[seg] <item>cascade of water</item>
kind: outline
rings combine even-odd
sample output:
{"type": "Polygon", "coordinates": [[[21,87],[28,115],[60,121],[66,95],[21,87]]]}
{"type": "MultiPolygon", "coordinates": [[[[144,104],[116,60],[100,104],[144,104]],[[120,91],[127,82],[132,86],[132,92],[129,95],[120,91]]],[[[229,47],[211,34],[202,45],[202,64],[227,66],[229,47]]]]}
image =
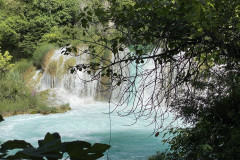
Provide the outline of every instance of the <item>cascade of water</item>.
{"type": "MultiPolygon", "coordinates": [[[[121,85],[119,86],[117,85],[118,81],[117,79],[113,80],[111,86],[117,86],[112,90],[107,90],[106,92],[102,92],[105,86],[100,83],[104,80],[103,79],[91,81],[92,77],[93,76],[83,71],[78,71],[74,74],[69,74],[69,68],[77,64],[90,64],[90,55],[84,52],[84,50],[88,49],[87,46],[82,46],[75,55],[63,55],[61,54],[64,49],[56,50],[50,59],[48,64],[46,66],[45,70],[38,71],[33,78],[36,82],[38,78],[39,79],[36,85],[37,91],[48,91],[50,96],[52,105],[56,105],[68,103],[75,103],[76,99],[101,100],[108,100],[110,93],[112,101],[120,101],[127,102],[127,104],[132,105],[134,97],[142,97],[142,105],[147,105],[148,101],[151,97],[153,91],[160,87],[152,85],[157,74],[162,74],[161,71],[155,72],[151,72],[155,65],[152,59],[140,65],[136,68],[135,62],[128,64],[124,62],[118,63],[112,67],[114,73],[120,74],[124,77],[128,77],[128,80],[125,82],[121,80],[121,85]],[[42,74],[41,78],[38,77],[42,74]],[[135,92],[135,95],[131,94],[135,92]]],[[[127,48],[124,51],[116,55],[112,55],[112,62],[116,62],[126,58],[130,52],[127,48]]]]}
{"type": "MultiPolygon", "coordinates": [[[[124,94],[126,90],[127,84],[128,82],[124,83],[126,82],[121,81],[121,85],[118,86],[117,84],[119,81],[118,82],[116,78],[113,82],[112,86],[117,86],[112,90],[112,94],[111,99],[117,101],[119,101],[122,95],[123,97],[124,95],[124,94]]],[[[115,73],[119,74],[123,77],[129,77],[131,73],[131,68],[133,68],[134,67],[124,62],[120,62],[122,63],[118,63],[115,65],[113,65],[113,73],[115,73]]],[[[120,52],[112,57],[112,62],[115,62],[120,61],[126,58],[130,52],[129,49],[126,48],[124,51],[120,52]]]]}
{"type": "Polygon", "coordinates": [[[35,81],[35,87],[38,92],[48,91],[51,96],[50,98],[56,97],[60,101],[59,103],[55,101],[53,105],[57,105],[66,103],[70,103],[74,96],[75,97],[87,99],[91,99],[93,100],[96,96],[96,92],[98,84],[98,81],[96,80],[89,82],[85,82],[91,80],[92,76],[85,72],[78,71],[74,74],[69,73],[69,68],[77,64],[89,64],[89,54],[80,53],[81,51],[74,56],[72,55],[65,55],[61,54],[64,49],[56,50],[46,66],[45,70],[38,70],[32,80],[35,81]]]}

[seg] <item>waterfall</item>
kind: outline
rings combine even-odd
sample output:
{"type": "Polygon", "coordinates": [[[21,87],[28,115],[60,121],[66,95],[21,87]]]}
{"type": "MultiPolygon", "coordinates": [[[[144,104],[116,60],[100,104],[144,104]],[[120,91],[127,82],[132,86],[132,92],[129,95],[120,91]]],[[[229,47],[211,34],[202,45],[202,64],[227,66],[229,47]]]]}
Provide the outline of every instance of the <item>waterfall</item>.
{"type": "Polygon", "coordinates": [[[72,103],[77,100],[82,99],[94,100],[97,95],[97,89],[99,84],[100,83],[96,80],[91,81],[92,75],[89,74],[83,71],[76,71],[76,73],[72,74],[69,71],[70,67],[79,64],[89,64],[90,60],[89,54],[83,53],[82,54],[82,50],[88,49],[86,46],[82,46],[78,51],[77,55],[65,55],[61,54],[64,49],[55,50],[47,65],[45,69],[38,70],[32,80],[33,85],[34,83],[34,87],[37,92],[48,92],[50,105],[54,106],[55,105],[59,105],[68,103],[72,103]]]}
{"type": "MultiPolygon", "coordinates": [[[[147,106],[150,104],[151,96],[154,90],[160,91],[161,87],[154,84],[155,77],[158,76],[158,83],[167,81],[168,77],[163,75],[161,70],[157,70],[157,72],[152,72],[156,66],[153,60],[149,60],[138,66],[134,61],[126,65],[125,61],[112,66],[113,73],[121,74],[124,77],[128,77],[127,81],[123,81],[119,79],[121,81],[121,85],[117,85],[118,79],[108,79],[107,77],[96,80],[92,80],[94,73],[88,74],[84,69],[81,71],[77,70],[74,74],[69,73],[69,68],[78,64],[89,64],[91,60],[90,54],[83,51],[88,50],[88,46],[84,45],[78,48],[78,52],[73,55],[63,55],[62,53],[66,48],[56,50],[49,60],[45,68],[37,71],[35,76],[32,78],[36,92],[47,92],[48,98],[48,103],[52,106],[57,106],[68,103],[71,106],[78,103],[83,100],[86,101],[108,101],[111,94],[111,100],[132,106],[134,100],[136,105],[142,105],[147,106]],[[111,82],[107,85],[102,84],[103,80],[111,82]],[[136,97],[141,98],[141,101],[136,102],[136,97]],[[139,69],[135,69],[137,65],[139,69]],[[109,90],[105,89],[109,87],[109,90]],[[162,77],[163,80],[159,79],[162,77]]],[[[130,52],[127,48],[124,51],[111,57],[113,63],[126,58],[130,52]]],[[[163,94],[159,94],[154,97],[157,99],[156,103],[162,100],[163,94]]],[[[169,71],[169,67],[166,67],[166,75],[169,71]]]]}
{"type": "MultiPolygon", "coordinates": [[[[45,69],[38,70],[32,79],[32,84],[31,84],[36,92],[41,93],[45,92],[48,96],[48,103],[51,106],[57,106],[68,103],[71,105],[73,103],[77,103],[76,101],[86,100],[91,101],[108,101],[111,94],[111,100],[118,101],[121,96],[124,92],[124,83],[120,86],[116,85],[118,81],[116,79],[111,81],[111,79],[107,77],[101,77],[97,80],[92,80],[93,76],[99,71],[89,74],[83,69],[82,71],[76,70],[75,74],[70,73],[70,67],[80,64],[88,64],[91,62],[91,58],[90,54],[85,51],[89,50],[87,45],[82,45],[77,47],[77,53],[72,53],[68,55],[61,54],[67,49],[65,48],[55,50],[51,56],[45,56],[50,57],[47,61],[45,58],[46,63],[45,67],[41,67],[45,69]],[[114,88],[111,86],[115,86],[114,88]]],[[[130,74],[130,68],[123,62],[112,67],[114,73],[118,73],[120,70],[122,75],[128,77],[130,74]]],[[[111,62],[122,60],[129,52],[128,48],[124,51],[117,55],[110,55],[109,57],[111,62]]]]}

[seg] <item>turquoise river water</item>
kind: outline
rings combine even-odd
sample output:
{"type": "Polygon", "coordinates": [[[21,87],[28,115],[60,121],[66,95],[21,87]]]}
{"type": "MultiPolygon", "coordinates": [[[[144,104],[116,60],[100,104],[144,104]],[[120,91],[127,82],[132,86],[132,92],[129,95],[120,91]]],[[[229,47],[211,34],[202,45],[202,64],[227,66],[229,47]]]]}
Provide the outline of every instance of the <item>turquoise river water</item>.
{"type": "MultiPolygon", "coordinates": [[[[108,103],[93,102],[85,102],[87,101],[80,103],[70,111],[62,114],[38,115],[21,115],[6,117],[4,122],[0,122],[0,129],[1,133],[0,138],[0,142],[16,139],[21,140],[25,140],[37,147],[37,140],[42,139],[47,132],[53,133],[54,132],[59,132],[63,141],[84,140],[93,143],[104,143],[109,144],[110,142],[111,147],[108,154],[110,159],[115,160],[146,160],[150,156],[156,153],[156,151],[161,151],[165,150],[167,146],[162,144],[160,136],[156,138],[153,134],[154,126],[145,127],[149,124],[149,121],[139,120],[135,125],[130,125],[135,122],[134,118],[130,116],[124,117],[119,117],[115,112],[111,114],[111,139],[110,136],[110,121],[108,111],[108,103]]],[[[106,156],[101,159],[107,159],[106,156]]]]}

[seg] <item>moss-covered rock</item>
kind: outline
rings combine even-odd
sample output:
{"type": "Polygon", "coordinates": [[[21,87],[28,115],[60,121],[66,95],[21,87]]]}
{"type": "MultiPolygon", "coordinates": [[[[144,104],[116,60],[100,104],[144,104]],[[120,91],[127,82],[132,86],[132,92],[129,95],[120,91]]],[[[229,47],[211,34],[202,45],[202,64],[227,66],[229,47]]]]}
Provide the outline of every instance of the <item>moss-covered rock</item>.
{"type": "Polygon", "coordinates": [[[44,90],[40,92],[38,92],[38,96],[40,100],[41,101],[42,101],[46,102],[50,95],[50,90],[48,89],[49,90],[44,90]]]}
{"type": "Polygon", "coordinates": [[[42,65],[41,63],[41,68],[44,70],[46,70],[47,67],[51,59],[51,58],[53,55],[55,51],[56,50],[51,50],[45,55],[42,65]]]}
{"type": "Polygon", "coordinates": [[[101,76],[100,91],[102,92],[98,92],[97,97],[95,97],[96,100],[101,101],[108,101],[110,97],[109,86],[110,88],[110,78],[105,76],[103,76],[102,78],[101,76]]]}
{"type": "Polygon", "coordinates": [[[57,74],[58,68],[58,64],[56,60],[52,60],[51,63],[50,61],[47,67],[47,71],[46,69],[47,73],[48,73],[52,76],[56,76],[57,74]]]}
{"type": "Polygon", "coordinates": [[[64,64],[64,73],[67,73],[68,71],[72,66],[76,65],[76,59],[74,57],[70,57],[72,58],[67,59],[64,64]]]}
{"type": "Polygon", "coordinates": [[[29,84],[32,78],[35,74],[37,70],[36,67],[32,66],[30,66],[24,74],[23,77],[27,85],[29,84]]]}
{"type": "Polygon", "coordinates": [[[63,63],[64,59],[62,54],[59,58],[58,63],[59,67],[60,69],[60,67],[63,63]]]}

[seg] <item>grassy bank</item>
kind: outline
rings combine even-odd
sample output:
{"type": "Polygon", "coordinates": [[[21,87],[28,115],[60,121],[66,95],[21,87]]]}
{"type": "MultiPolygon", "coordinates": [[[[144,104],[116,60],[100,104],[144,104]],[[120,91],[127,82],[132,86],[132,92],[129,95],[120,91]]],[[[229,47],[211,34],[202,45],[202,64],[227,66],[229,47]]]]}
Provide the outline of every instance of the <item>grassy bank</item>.
{"type": "Polygon", "coordinates": [[[42,94],[36,93],[35,89],[33,88],[34,84],[30,86],[30,80],[34,75],[36,71],[36,67],[34,67],[32,62],[24,59],[15,63],[11,70],[4,74],[0,77],[0,114],[4,116],[9,116],[21,114],[39,114],[62,113],[67,111],[71,109],[70,108],[68,104],[62,105],[63,106],[49,107],[48,104],[43,99],[42,94]]]}
{"type": "Polygon", "coordinates": [[[3,117],[16,115],[23,114],[43,114],[43,115],[55,113],[63,113],[68,111],[71,110],[69,104],[67,104],[55,107],[50,107],[45,104],[45,102],[40,101],[40,99],[38,95],[36,95],[36,96],[29,99],[27,98],[23,99],[19,99],[13,100],[3,99],[0,105],[0,113],[3,117]]]}
{"type": "Polygon", "coordinates": [[[16,115],[23,114],[42,114],[44,115],[58,113],[63,113],[68,111],[72,109],[68,106],[70,105],[62,105],[64,106],[56,107],[43,107],[29,108],[31,107],[23,109],[16,108],[16,107],[5,110],[0,112],[0,114],[4,117],[16,115]]]}

